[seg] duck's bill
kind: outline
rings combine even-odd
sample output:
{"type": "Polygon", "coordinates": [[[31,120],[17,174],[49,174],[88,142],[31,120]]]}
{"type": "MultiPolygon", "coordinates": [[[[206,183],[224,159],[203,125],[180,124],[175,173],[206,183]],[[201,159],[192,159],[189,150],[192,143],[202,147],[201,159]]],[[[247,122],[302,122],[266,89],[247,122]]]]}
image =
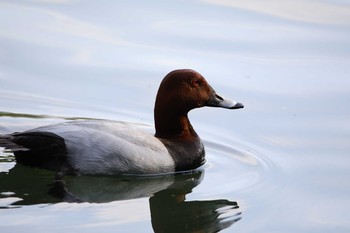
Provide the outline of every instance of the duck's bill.
{"type": "Polygon", "coordinates": [[[241,103],[234,101],[226,99],[216,94],[214,90],[209,100],[207,101],[206,106],[214,107],[218,107],[230,109],[237,109],[244,108],[244,105],[241,103]]]}
{"type": "Polygon", "coordinates": [[[241,103],[230,100],[224,99],[223,101],[219,102],[218,107],[219,107],[230,109],[237,109],[244,108],[244,105],[241,103]]]}

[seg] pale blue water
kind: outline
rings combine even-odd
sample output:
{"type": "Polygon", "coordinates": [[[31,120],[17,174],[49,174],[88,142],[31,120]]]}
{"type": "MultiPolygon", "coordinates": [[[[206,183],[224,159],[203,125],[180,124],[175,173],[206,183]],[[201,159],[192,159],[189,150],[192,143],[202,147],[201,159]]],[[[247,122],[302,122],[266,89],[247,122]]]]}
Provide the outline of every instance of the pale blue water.
{"type": "Polygon", "coordinates": [[[127,121],[148,125],[147,130],[152,132],[154,98],[161,79],[171,70],[181,68],[195,69],[203,75],[219,94],[246,104],[244,109],[235,111],[205,108],[190,112],[191,122],[205,143],[208,162],[199,170],[191,174],[150,178],[118,177],[66,177],[66,187],[72,198],[63,200],[47,193],[51,188],[53,173],[41,170],[16,166],[12,153],[0,150],[0,232],[187,232],[216,232],[349,232],[350,184],[350,90],[350,1],[211,1],[107,1],[35,0],[29,1],[1,1],[0,7],[0,133],[8,133],[78,118],[98,118],[127,121]]]}

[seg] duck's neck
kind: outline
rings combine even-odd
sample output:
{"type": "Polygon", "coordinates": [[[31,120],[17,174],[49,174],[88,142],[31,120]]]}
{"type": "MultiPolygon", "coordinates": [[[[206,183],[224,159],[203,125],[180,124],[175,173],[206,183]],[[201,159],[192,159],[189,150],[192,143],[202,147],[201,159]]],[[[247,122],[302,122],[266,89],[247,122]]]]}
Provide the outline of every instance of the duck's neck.
{"type": "Polygon", "coordinates": [[[194,138],[198,138],[197,134],[193,128],[188,118],[188,112],[180,113],[169,108],[167,109],[161,109],[164,111],[157,111],[157,108],[155,108],[154,116],[155,118],[155,127],[156,131],[155,136],[159,138],[171,138],[176,139],[187,138],[185,139],[194,138]]]}

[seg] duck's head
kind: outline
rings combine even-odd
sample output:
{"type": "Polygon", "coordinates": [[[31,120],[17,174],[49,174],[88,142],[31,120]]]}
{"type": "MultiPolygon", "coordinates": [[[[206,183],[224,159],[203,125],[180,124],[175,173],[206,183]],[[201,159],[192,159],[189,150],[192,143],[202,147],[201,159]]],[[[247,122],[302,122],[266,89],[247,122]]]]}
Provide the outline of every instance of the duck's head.
{"type": "Polygon", "coordinates": [[[175,70],[167,74],[161,83],[157,95],[155,105],[155,117],[156,131],[159,132],[159,129],[168,128],[173,126],[178,128],[176,120],[180,120],[183,121],[182,117],[187,117],[187,113],[192,109],[206,106],[213,107],[218,107],[230,109],[235,109],[244,108],[243,104],[233,101],[225,99],[217,94],[213,88],[209,85],[203,76],[194,70],[186,69],[182,69],[180,70],[175,70]]]}
{"type": "Polygon", "coordinates": [[[233,101],[225,99],[217,94],[214,89],[210,86],[202,75],[197,72],[193,70],[187,69],[182,69],[180,70],[175,70],[166,75],[161,83],[157,94],[156,101],[156,105],[165,107],[165,105],[180,112],[186,112],[186,113],[192,109],[206,106],[213,107],[218,107],[230,109],[235,109],[244,108],[243,104],[233,101]]]}

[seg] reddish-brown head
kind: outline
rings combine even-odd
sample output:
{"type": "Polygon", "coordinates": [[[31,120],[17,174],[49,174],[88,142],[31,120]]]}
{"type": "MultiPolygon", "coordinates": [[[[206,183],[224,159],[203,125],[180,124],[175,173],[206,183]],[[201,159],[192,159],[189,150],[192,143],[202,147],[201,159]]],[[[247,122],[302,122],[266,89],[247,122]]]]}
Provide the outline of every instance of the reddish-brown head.
{"type": "Polygon", "coordinates": [[[156,129],[156,135],[158,135],[164,131],[174,131],[175,127],[179,131],[184,130],[179,128],[192,128],[188,121],[187,114],[190,110],[204,106],[219,107],[233,109],[241,108],[244,106],[239,103],[224,99],[218,95],[216,93],[213,88],[209,85],[202,75],[193,70],[187,69],[182,69],[180,70],[175,70],[166,75],[160,85],[156,98],[154,113],[156,129]]]}

